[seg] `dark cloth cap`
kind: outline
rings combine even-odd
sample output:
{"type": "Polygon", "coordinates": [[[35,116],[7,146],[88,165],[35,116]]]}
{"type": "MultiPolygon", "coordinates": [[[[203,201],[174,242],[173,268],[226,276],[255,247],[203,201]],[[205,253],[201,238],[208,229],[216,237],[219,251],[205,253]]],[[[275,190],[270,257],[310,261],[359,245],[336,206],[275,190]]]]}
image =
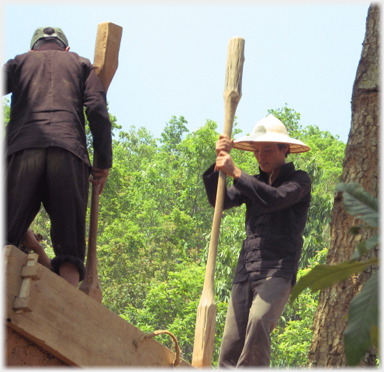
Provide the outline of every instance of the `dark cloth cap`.
{"type": "Polygon", "coordinates": [[[30,49],[32,50],[34,45],[38,40],[46,38],[50,38],[55,37],[57,38],[64,43],[66,48],[68,45],[68,41],[64,33],[61,29],[62,28],[54,27],[41,27],[36,29],[33,35],[31,42],[30,49]]]}

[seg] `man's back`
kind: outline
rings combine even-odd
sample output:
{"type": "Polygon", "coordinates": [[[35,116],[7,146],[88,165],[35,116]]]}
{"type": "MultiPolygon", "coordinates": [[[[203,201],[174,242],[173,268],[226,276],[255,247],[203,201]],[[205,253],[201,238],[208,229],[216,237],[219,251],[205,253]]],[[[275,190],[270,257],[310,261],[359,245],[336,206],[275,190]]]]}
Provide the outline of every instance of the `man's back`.
{"type": "Polygon", "coordinates": [[[42,46],[38,51],[25,53],[17,56],[5,64],[6,80],[6,93],[12,92],[11,116],[7,131],[7,143],[8,155],[27,148],[61,147],[73,153],[88,163],[84,122],[85,124],[83,109],[87,105],[87,115],[90,121],[98,115],[98,121],[101,121],[100,114],[104,114],[104,122],[110,121],[105,111],[99,109],[105,107],[105,94],[99,80],[92,69],[90,61],[72,52],[68,52],[53,43],[42,46]]]}

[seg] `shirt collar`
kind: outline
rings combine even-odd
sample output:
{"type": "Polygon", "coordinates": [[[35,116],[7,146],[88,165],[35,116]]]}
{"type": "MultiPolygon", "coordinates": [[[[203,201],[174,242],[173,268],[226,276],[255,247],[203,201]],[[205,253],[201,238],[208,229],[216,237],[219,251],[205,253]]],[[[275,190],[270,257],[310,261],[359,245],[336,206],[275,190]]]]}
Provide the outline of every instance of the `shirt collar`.
{"type": "MultiPolygon", "coordinates": [[[[275,182],[281,178],[284,177],[294,171],[295,171],[295,167],[293,163],[294,162],[290,162],[282,165],[280,172],[278,176],[274,182],[275,182]]],[[[260,177],[260,181],[261,180],[265,182],[268,183],[268,175],[267,173],[262,171],[259,166],[260,177]]]]}
{"type": "Polygon", "coordinates": [[[40,48],[35,51],[39,52],[37,51],[51,50],[55,50],[64,51],[64,49],[57,44],[55,43],[46,43],[39,47],[40,48]]]}

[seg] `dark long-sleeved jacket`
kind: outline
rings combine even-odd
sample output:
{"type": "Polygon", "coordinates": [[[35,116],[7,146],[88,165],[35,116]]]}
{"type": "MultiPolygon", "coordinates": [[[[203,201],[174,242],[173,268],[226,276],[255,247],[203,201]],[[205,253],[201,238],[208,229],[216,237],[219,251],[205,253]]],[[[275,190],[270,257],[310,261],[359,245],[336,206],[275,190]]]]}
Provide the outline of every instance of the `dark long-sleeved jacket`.
{"type": "Polygon", "coordinates": [[[89,165],[89,160],[86,143],[84,106],[93,138],[93,146],[98,159],[97,168],[110,168],[112,164],[112,152],[111,125],[106,105],[106,99],[104,90],[89,60],[75,53],[65,51],[56,44],[51,43],[40,47],[37,51],[21,54],[10,60],[4,65],[5,81],[5,95],[12,92],[11,109],[11,115],[6,134],[7,155],[28,148],[43,148],[53,146],[63,148],[73,153],[89,165]]]}
{"type": "MultiPolygon", "coordinates": [[[[272,185],[268,185],[268,175],[261,171],[259,175],[251,176],[242,171],[241,177],[225,192],[224,210],[246,203],[245,225],[247,238],[243,242],[233,283],[241,282],[247,279],[254,280],[270,276],[278,276],[292,279],[294,285],[303,243],[302,233],[307,219],[307,212],[310,205],[311,195],[311,181],[306,171],[296,170],[292,162],[283,165],[277,178],[272,185]]],[[[214,207],[216,196],[218,175],[213,165],[204,173],[203,178],[209,202],[214,207]]]]}

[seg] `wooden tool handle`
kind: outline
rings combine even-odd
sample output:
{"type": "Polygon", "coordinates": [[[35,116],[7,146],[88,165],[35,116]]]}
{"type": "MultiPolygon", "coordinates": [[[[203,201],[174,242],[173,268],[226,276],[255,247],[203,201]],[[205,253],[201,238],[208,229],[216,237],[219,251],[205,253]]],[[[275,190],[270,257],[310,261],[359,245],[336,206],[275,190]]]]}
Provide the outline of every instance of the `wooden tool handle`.
{"type": "MultiPolygon", "coordinates": [[[[197,312],[193,355],[192,364],[195,368],[210,367],[212,361],[214,342],[216,315],[216,305],[214,299],[214,277],[221,218],[223,210],[226,175],[220,170],[219,176],[215,206],[207,264],[203,291],[197,312]]],[[[234,117],[238,103],[241,97],[242,74],[244,59],[244,47],[245,41],[241,38],[233,38],[229,40],[227,60],[224,94],[225,117],[224,124],[224,134],[231,136],[234,117]]]]}
{"type": "MultiPolygon", "coordinates": [[[[224,127],[224,134],[231,138],[234,117],[237,107],[242,95],[242,77],[244,58],[244,46],[245,42],[243,38],[236,37],[229,40],[228,50],[226,72],[224,94],[224,106],[225,110],[224,127]]],[[[209,250],[204,288],[207,292],[207,295],[213,298],[214,288],[214,276],[218,242],[226,185],[226,176],[224,172],[219,171],[219,176],[215,206],[209,250]]]]}
{"type": "Polygon", "coordinates": [[[92,185],[91,203],[90,210],[90,222],[88,244],[88,251],[86,265],[86,273],[80,288],[83,292],[87,294],[94,299],[101,303],[102,301],[102,293],[98,278],[97,265],[97,254],[96,250],[97,236],[98,216],[99,210],[99,195],[100,185],[92,185]]]}
{"type": "MultiPolygon", "coordinates": [[[[118,56],[123,28],[110,22],[99,23],[97,33],[95,51],[93,67],[101,82],[106,93],[118,66],[118,56]]],[[[96,252],[97,234],[99,206],[99,195],[100,185],[92,185],[92,191],[90,213],[90,224],[85,277],[80,287],[83,292],[100,302],[102,301],[102,292],[99,283],[97,269],[97,256],[96,252]]],[[[93,165],[97,166],[97,155],[95,151],[93,165]]]]}

